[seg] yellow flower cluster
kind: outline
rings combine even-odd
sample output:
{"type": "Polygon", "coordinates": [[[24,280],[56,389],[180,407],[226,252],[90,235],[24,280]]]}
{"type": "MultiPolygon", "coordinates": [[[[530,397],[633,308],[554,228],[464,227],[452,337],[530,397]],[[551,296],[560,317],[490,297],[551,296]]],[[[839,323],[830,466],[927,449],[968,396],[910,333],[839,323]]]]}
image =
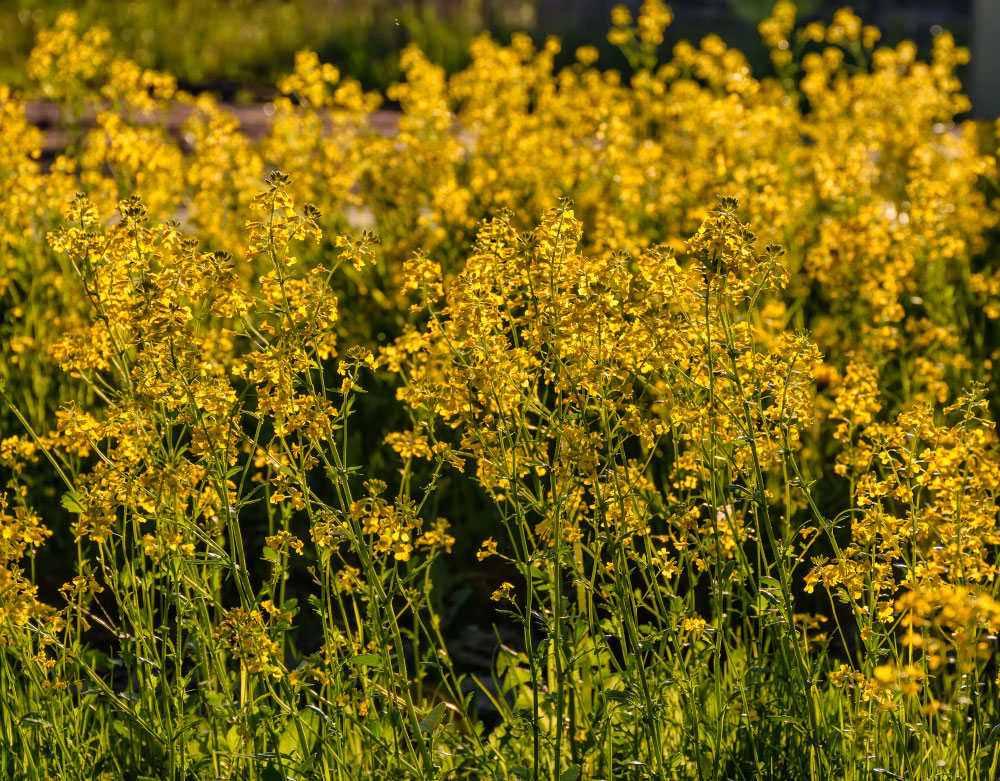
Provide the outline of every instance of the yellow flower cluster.
{"type": "Polygon", "coordinates": [[[239,661],[241,666],[249,672],[255,673],[266,672],[279,677],[282,673],[281,660],[276,657],[280,647],[270,636],[265,620],[261,612],[256,609],[248,611],[241,608],[235,608],[227,612],[224,619],[214,633],[214,637],[229,646],[235,659],[239,661]]]}
{"type": "Polygon", "coordinates": [[[22,626],[31,618],[44,620],[51,610],[36,600],[37,590],[21,567],[21,561],[30,548],[38,548],[53,532],[41,523],[41,519],[20,501],[15,500],[15,507],[10,507],[11,497],[7,491],[0,494],[0,648],[4,642],[3,628],[8,624],[22,626]]]}

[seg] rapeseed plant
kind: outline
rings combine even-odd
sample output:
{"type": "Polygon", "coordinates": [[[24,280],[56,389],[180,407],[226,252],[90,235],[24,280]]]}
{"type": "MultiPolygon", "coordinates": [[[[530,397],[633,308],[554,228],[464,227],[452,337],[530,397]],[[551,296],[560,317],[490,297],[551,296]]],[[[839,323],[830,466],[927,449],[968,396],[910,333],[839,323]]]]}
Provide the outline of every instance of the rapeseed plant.
{"type": "Polygon", "coordinates": [[[602,68],[592,46],[557,70],[558,39],[474,40],[469,67],[451,77],[414,47],[401,54],[404,79],[385,96],[401,105],[395,136],[374,129],[380,99],[306,51],[278,87],[269,133],[254,142],[210,95],[185,95],[173,78],[116,57],[103,30],[81,30],[73,13],[42,34],[27,66],[28,94],[0,87],[0,400],[0,771],[13,778],[871,778],[994,778],[999,760],[996,651],[999,459],[991,406],[998,304],[996,134],[957,120],[969,107],[954,72],[969,56],[943,32],[924,63],[911,43],[878,47],[880,33],[849,11],[799,27],[794,4],[780,1],[760,27],[775,73],[761,78],[716,35],[664,51],[673,12],[659,0],[646,0],[636,15],[616,7],[609,36],[635,68],[630,78],[602,68]],[[488,670],[462,661],[453,605],[462,582],[487,605],[500,635],[488,670]],[[24,107],[35,96],[56,102],[69,146],[48,161],[24,107]],[[161,120],[169,111],[188,112],[177,138],[161,120]]]}

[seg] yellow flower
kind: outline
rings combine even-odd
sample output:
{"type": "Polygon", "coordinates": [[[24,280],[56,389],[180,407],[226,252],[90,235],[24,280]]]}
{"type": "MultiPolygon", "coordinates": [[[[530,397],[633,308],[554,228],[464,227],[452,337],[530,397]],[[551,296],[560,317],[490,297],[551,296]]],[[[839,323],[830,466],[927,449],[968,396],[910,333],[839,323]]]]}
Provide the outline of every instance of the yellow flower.
{"type": "Polygon", "coordinates": [[[513,584],[508,582],[503,582],[498,589],[492,593],[491,598],[494,601],[500,601],[505,599],[510,600],[512,592],[514,588],[513,584]]]}
{"type": "Polygon", "coordinates": [[[698,616],[684,618],[681,624],[681,629],[685,632],[690,632],[693,639],[699,639],[710,627],[709,622],[698,616]]]}

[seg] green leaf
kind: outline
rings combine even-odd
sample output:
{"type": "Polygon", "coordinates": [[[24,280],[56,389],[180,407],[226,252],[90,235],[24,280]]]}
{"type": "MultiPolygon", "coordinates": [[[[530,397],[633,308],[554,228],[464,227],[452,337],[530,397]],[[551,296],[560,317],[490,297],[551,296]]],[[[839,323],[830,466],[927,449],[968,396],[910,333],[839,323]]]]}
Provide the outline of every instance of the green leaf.
{"type": "Polygon", "coordinates": [[[81,503],[81,499],[80,495],[73,491],[68,491],[61,496],[61,505],[68,511],[75,514],[82,514],[84,509],[81,503]]]}
{"type": "Polygon", "coordinates": [[[226,743],[231,753],[235,754],[241,752],[244,746],[244,739],[240,734],[238,729],[236,726],[232,726],[228,731],[226,737],[226,743]]]}
{"type": "Polygon", "coordinates": [[[573,765],[563,772],[560,776],[560,781],[577,781],[580,777],[581,773],[581,769],[579,765],[573,765]]]}
{"type": "Polygon", "coordinates": [[[278,750],[279,754],[289,757],[297,761],[302,759],[302,748],[296,731],[293,725],[289,725],[281,736],[278,742],[278,750]]]}
{"type": "Polygon", "coordinates": [[[446,709],[446,704],[442,702],[436,705],[419,724],[420,731],[427,733],[432,732],[440,726],[443,720],[446,709]]]}
{"type": "Polygon", "coordinates": [[[374,654],[366,653],[364,654],[360,654],[346,660],[344,663],[356,666],[363,666],[379,668],[383,666],[383,661],[381,657],[374,654]]]}
{"type": "Polygon", "coordinates": [[[221,695],[216,692],[210,691],[203,691],[202,697],[210,706],[217,707],[221,707],[227,705],[228,701],[221,695]]]}
{"type": "Polygon", "coordinates": [[[189,757],[196,761],[211,756],[211,752],[206,738],[195,738],[189,740],[186,744],[186,752],[189,757]]]}

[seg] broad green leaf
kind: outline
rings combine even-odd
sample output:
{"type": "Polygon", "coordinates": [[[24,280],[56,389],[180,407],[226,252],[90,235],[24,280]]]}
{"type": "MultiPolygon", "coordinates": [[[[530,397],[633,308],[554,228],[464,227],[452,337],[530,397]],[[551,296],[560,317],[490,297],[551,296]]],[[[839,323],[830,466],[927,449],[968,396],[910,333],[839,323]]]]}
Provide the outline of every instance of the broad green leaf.
{"type": "Polygon", "coordinates": [[[419,724],[421,732],[432,732],[440,726],[444,717],[446,709],[446,704],[442,702],[436,705],[419,724]]]}
{"type": "Polygon", "coordinates": [[[75,514],[82,514],[84,509],[81,503],[81,497],[75,491],[68,491],[61,496],[61,505],[68,511],[75,514]]]}
{"type": "Polygon", "coordinates": [[[379,668],[383,666],[383,662],[381,657],[374,654],[367,653],[363,654],[360,654],[345,661],[345,664],[348,664],[356,666],[365,666],[379,668]]]}

